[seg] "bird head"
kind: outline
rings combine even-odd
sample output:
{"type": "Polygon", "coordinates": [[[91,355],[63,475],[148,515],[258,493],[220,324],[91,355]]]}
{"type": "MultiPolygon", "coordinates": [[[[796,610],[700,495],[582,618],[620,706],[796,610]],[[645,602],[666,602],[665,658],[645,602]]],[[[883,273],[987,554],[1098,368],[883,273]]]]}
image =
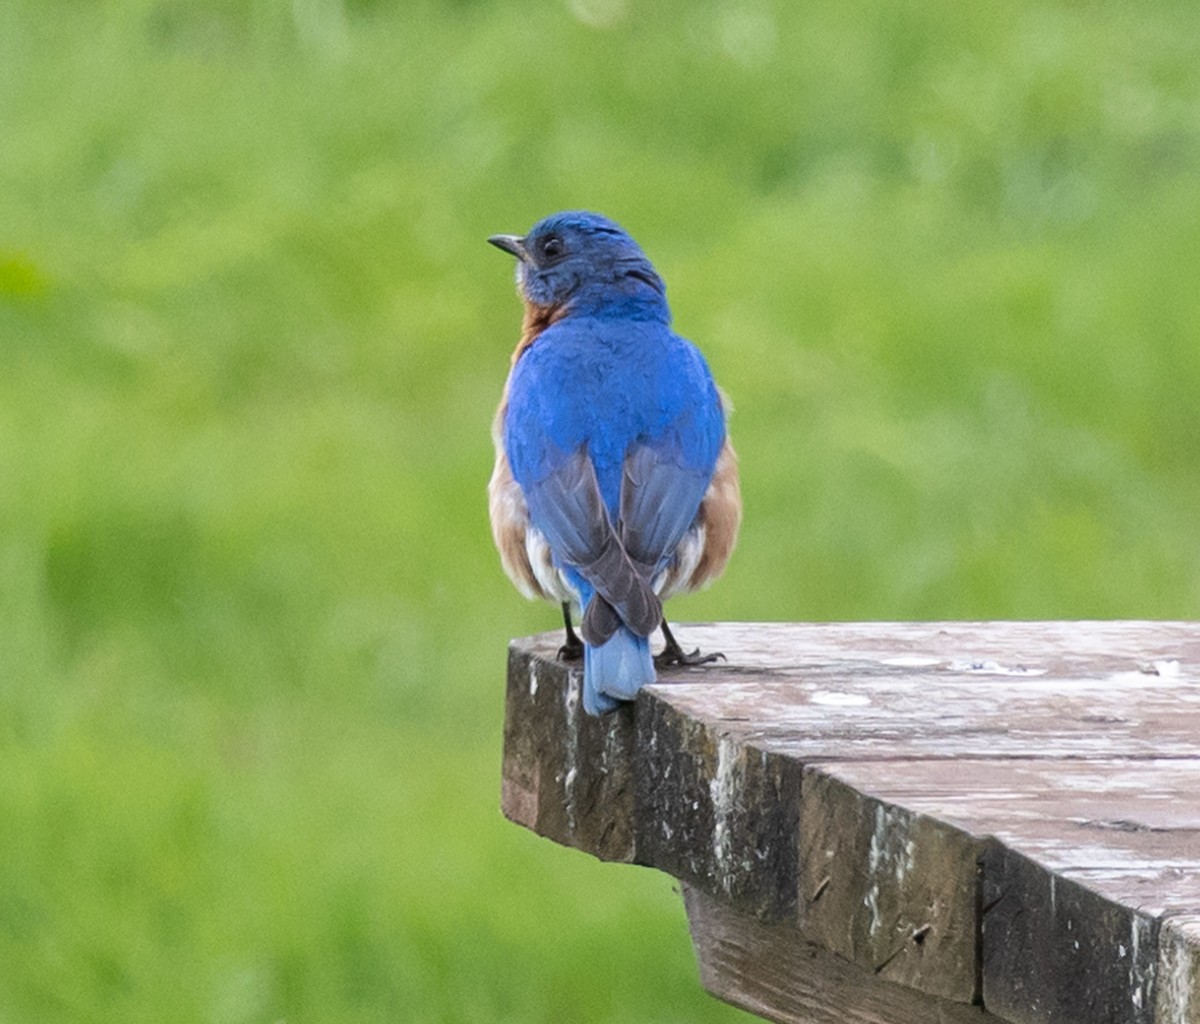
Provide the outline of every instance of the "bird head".
{"type": "Polygon", "coordinates": [[[640,315],[666,310],[664,283],[636,242],[614,222],[596,213],[579,211],[554,214],[537,223],[526,236],[495,235],[487,241],[517,257],[517,287],[525,302],[540,309],[590,313],[619,312],[640,315]]]}

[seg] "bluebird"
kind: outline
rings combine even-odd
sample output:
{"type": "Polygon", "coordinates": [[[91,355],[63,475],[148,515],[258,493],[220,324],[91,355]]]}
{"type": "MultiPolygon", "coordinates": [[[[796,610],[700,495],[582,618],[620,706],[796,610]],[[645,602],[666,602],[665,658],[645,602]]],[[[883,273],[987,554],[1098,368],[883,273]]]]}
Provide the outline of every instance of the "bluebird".
{"type": "Polygon", "coordinates": [[[636,242],[613,221],[591,212],[562,212],[543,219],[526,236],[496,235],[487,241],[517,258],[517,290],[524,303],[522,330],[492,429],[497,458],[488,488],[491,526],[504,570],[523,595],[561,603],[567,641],[560,654],[584,659],[583,706],[592,715],[611,711],[655,679],[655,665],[702,664],[721,655],[684,652],[663,618],[662,602],[672,595],[705,586],[722,572],[736,541],[742,515],[737,460],[726,430],[726,404],[699,349],[672,331],[664,282],[636,242]],[[650,638],[661,626],[666,646],[657,658],[651,657],[650,638]],[[571,606],[579,607],[581,641],[572,628],[571,606]]]}

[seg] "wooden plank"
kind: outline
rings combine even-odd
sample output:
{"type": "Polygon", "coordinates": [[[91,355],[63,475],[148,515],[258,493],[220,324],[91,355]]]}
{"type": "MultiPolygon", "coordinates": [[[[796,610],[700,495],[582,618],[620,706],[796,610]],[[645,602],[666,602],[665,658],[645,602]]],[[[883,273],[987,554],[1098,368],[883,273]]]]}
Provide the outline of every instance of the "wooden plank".
{"type": "Polygon", "coordinates": [[[999,1024],[1000,1019],[978,1007],[924,995],[908,987],[882,979],[874,972],[855,965],[805,937],[790,921],[765,922],[735,910],[724,900],[684,885],[684,897],[702,982],[707,990],[731,1004],[784,1024],[999,1024]]]}
{"type": "Polygon", "coordinates": [[[1155,1004],[1154,1024],[1200,1024],[1200,915],[1179,915],[1164,918],[1159,936],[1159,957],[1156,974],[1158,991],[1155,1004]]]}
{"type": "Polygon", "coordinates": [[[1017,1020],[1062,1021],[1111,1019],[1071,1016],[1082,991],[1129,1011],[1136,1000],[1144,1016],[1152,1013],[1154,963],[1158,958],[1156,917],[1168,911],[1200,911],[1200,760],[933,760],[839,762],[811,765],[804,776],[804,807],[815,801],[835,839],[804,830],[810,816],[802,817],[800,890],[823,872],[843,886],[829,934],[804,930],[860,964],[887,953],[878,936],[888,936],[898,953],[887,966],[914,972],[903,979],[920,989],[956,997],[963,989],[937,986],[966,978],[968,966],[979,972],[984,1003],[1017,1020]],[[977,922],[985,937],[980,961],[970,938],[978,925],[967,896],[976,859],[983,863],[984,906],[1012,891],[1030,894],[1028,901],[1009,902],[977,922]],[[1142,974],[1124,978],[1122,999],[1113,1002],[1114,959],[1099,950],[1140,949],[1142,974]],[[922,929],[927,916],[930,937],[921,947],[897,941],[922,929]],[[1057,904],[1044,898],[1065,881],[1072,897],[1057,904]],[[1026,931],[1031,928],[1047,942],[1047,950],[1036,952],[1026,931]],[[847,835],[858,841],[848,849],[836,840],[847,835]],[[907,875],[889,886],[888,871],[907,875]],[[957,907],[958,920],[946,920],[948,909],[957,907]],[[1065,926],[1055,913],[1066,906],[1065,926]]]}
{"type": "Polygon", "coordinates": [[[799,833],[798,926],[805,936],[877,975],[927,993],[969,1003],[978,999],[977,918],[978,858],[982,845],[972,836],[927,814],[916,813],[898,803],[880,800],[819,771],[805,771],[802,787],[802,810],[799,833]]]}
{"type": "Polygon", "coordinates": [[[631,705],[603,718],[590,717],[582,711],[580,674],[559,663],[546,643],[537,652],[516,643],[510,647],[505,722],[501,807],[504,814],[511,820],[561,844],[585,850],[603,860],[628,861],[634,860],[633,709],[631,705]]]}
{"type": "Polygon", "coordinates": [[[964,624],[739,625],[682,628],[684,643],[725,651],[730,663],[668,673],[640,696],[635,709],[596,722],[578,708],[578,675],[553,661],[557,634],[520,642],[511,661],[505,756],[505,813],[545,834],[604,856],[657,866],[690,883],[697,920],[722,921],[720,943],[696,936],[708,987],[775,1019],[848,1020],[836,999],[865,1000],[836,979],[848,970],[866,990],[892,986],[925,1004],[962,1007],[982,998],[999,1021],[1198,1024],[1200,869],[1200,626],[1193,623],[998,623],[964,624]],[[769,959],[792,955],[823,964],[831,1001],[815,1009],[786,987],[769,959]]]}
{"type": "Polygon", "coordinates": [[[1038,757],[1050,752],[1055,757],[1190,757],[1196,753],[1196,738],[1200,733],[1200,679],[1190,667],[1166,676],[1134,669],[1105,675],[995,677],[981,672],[924,669],[856,675],[851,671],[826,669],[819,677],[780,678],[779,671],[756,677],[714,675],[704,683],[680,682],[656,687],[654,691],[686,717],[739,729],[749,741],[799,759],[939,757],[1038,757]]]}
{"type": "MultiPolygon", "coordinates": [[[[1101,674],[1150,668],[1157,662],[1177,661],[1194,671],[1200,663],[1200,623],[1184,621],[1120,621],[1006,622],[854,623],[697,623],[681,625],[675,630],[685,646],[724,652],[728,660],[718,666],[723,677],[758,676],[774,672],[802,670],[807,677],[829,671],[858,674],[900,674],[915,669],[978,665],[976,672],[1012,680],[1040,670],[1056,675],[1101,674]]],[[[670,679],[707,679],[706,668],[672,673],[670,679]]],[[[552,644],[562,641],[547,633],[552,644]]]]}
{"type": "Polygon", "coordinates": [[[815,762],[849,786],[898,802],[979,835],[992,835],[1036,853],[1042,862],[1056,869],[1076,867],[1130,867],[1133,859],[1176,862],[1191,869],[1200,864],[1200,756],[1179,758],[1009,759],[975,758],[815,762]]]}
{"type": "Polygon", "coordinates": [[[1154,1024],[1160,921],[1110,899],[1075,880],[1056,875],[1034,861],[995,842],[985,854],[982,933],[982,988],[984,1003],[998,1015],[1017,1024],[1154,1024]]]}
{"type": "Polygon", "coordinates": [[[796,898],[797,852],[796,838],[800,796],[800,765],[791,759],[770,756],[746,744],[736,730],[710,728],[705,722],[680,714],[663,700],[639,701],[635,745],[641,756],[637,786],[637,859],[727,899],[741,911],[772,919],[793,912],[796,898]]]}

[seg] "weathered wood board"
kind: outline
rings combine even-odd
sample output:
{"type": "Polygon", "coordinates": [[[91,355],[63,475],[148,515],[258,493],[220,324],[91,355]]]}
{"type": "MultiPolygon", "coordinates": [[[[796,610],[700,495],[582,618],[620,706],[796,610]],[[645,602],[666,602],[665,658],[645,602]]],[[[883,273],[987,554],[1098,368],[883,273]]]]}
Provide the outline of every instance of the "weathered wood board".
{"type": "Polygon", "coordinates": [[[1200,624],[1156,622],[733,625],[680,626],[682,643],[725,652],[728,662],[666,673],[631,706],[600,720],[582,714],[579,669],[557,662],[558,633],[517,641],[510,650],[505,735],[503,806],[507,816],[555,840],[605,858],[652,865],[683,880],[703,982],[712,992],[773,1020],[886,1022],[994,1020],[1026,1024],[1200,1024],[1200,624]]]}
{"type": "Polygon", "coordinates": [[[928,1024],[998,1024],[999,1019],[979,1007],[943,999],[877,977],[873,972],[849,962],[803,935],[792,920],[765,921],[736,912],[726,901],[685,885],[684,899],[703,984],[713,994],[760,1015],[789,1024],[928,1024]]]}

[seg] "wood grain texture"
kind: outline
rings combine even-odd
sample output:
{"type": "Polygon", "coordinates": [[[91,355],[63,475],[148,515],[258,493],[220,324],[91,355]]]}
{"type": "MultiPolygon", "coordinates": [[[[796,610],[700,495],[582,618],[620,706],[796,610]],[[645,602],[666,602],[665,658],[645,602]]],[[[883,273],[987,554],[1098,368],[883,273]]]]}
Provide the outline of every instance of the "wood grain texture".
{"type": "Polygon", "coordinates": [[[824,947],[887,980],[899,982],[926,993],[969,1003],[979,998],[976,929],[979,846],[973,837],[936,818],[863,792],[829,774],[812,769],[804,775],[801,818],[798,923],[803,933],[824,947]]]}
{"type": "Polygon", "coordinates": [[[720,920],[720,944],[695,936],[706,987],[773,1020],[945,1020],[945,1006],[985,1005],[992,1019],[1053,1024],[1200,1024],[1200,624],[1152,622],[1020,623],[740,624],[680,626],[682,643],[726,652],[728,663],[667,672],[633,706],[603,720],[587,719],[578,705],[578,672],[554,661],[557,634],[520,641],[511,651],[504,777],[506,814],[545,835],[604,857],[653,865],[688,882],[693,919],[720,920]],[[797,963],[820,962],[825,978],[849,972],[862,984],[819,983],[802,999],[780,980],[777,959],[794,944],[797,963]],[[872,1002],[876,990],[908,992],[927,1016],[886,1015],[891,1001],[872,1002]]]}
{"type": "Polygon", "coordinates": [[[586,715],[582,709],[581,676],[557,660],[555,653],[536,655],[514,644],[510,647],[502,783],[502,811],[512,820],[563,845],[580,848],[604,860],[629,861],[634,859],[634,801],[633,706],[625,707],[603,719],[586,715]]]}
{"type": "Polygon", "coordinates": [[[726,901],[685,885],[684,900],[702,982],[711,993],[750,1012],[788,1024],[992,1024],[1001,1020],[977,1007],[925,995],[905,986],[880,979],[875,973],[851,963],[805,937],[791,921],[765,922],[738,912],[726,901]]]}

